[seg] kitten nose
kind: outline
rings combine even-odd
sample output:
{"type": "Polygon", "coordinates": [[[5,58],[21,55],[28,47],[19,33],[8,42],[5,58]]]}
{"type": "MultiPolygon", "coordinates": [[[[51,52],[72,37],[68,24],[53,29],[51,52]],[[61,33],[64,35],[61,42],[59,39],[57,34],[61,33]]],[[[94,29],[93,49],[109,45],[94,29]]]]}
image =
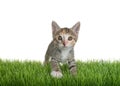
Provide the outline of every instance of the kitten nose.
{"type": "Polygon", "coordinates": [[[66,46],[66,44],[67,43],[63,42],[63,45],[66,46]]]}
{"type": "Polygon", "coordinates": [[[66,46],[67,42],[65,41],[63,41],[63,45],[66,46]]]}

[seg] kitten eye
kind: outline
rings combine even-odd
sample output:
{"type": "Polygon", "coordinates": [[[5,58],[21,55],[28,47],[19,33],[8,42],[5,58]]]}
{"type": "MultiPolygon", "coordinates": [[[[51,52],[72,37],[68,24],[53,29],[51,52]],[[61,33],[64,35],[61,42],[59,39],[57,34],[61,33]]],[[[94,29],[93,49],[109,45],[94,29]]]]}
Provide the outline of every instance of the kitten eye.
{"type": "Polygon", "coordinates": [[[59,35],[58,40],[62,40],[62,37],[60,36],[59,35]]]}
{"type": "Polygon", "coordinates": [[[73,39],[70,35],[70,37],[68,37],[68,40],[71,41],[73,39]]]}

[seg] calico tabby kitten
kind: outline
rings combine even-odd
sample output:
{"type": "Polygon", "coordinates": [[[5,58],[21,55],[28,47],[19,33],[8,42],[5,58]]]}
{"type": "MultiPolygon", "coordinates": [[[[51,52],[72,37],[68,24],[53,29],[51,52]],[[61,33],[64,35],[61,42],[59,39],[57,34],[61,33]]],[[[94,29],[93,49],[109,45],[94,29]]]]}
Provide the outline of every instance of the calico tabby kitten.
{"type": "Polygon", "coordinates": [[[59,63],[67,63],[69,67],[69,69],[72,75],[76,75],[77,74],[76,65],[74,57],[74,46],[78,38],[78,35],[80,26],[80,22],[76,23],[72,28],[60,28],[56,22],[54,20],[52,23],[52,28],[53,40],[50,44],[46,53],[45,58],[44,64],[48,63],[50,59],[51,68],[52,72],[51,70],[51,76],[59,78],[63,76],[59,66],[59,63]]]}

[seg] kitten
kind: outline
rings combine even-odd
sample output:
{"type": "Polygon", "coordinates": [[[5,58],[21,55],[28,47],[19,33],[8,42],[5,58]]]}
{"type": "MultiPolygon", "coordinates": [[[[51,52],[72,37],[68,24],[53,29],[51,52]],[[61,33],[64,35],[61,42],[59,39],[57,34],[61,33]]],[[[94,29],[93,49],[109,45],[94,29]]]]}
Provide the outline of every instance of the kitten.
{"type": "Polygon", "coordinates": [[[74,46],[78,38],[78,35],[80,26],[80,22],[78,22],[71,28],[60,28],[56,22],[54,21],[52,21],[52,28],[53,40],[50,44],[46,53],[45,58],[44,64],[48,63],[50,59],[51,71],[52,69],[51,74],[51,76],[55,77],[60,78],[63,76],[61,70],[59,66],[59,63],[67,63],[69,67],[69,69],[72,75],[76,75],[77,74],[76,65],[74,57],[74,46]]]}

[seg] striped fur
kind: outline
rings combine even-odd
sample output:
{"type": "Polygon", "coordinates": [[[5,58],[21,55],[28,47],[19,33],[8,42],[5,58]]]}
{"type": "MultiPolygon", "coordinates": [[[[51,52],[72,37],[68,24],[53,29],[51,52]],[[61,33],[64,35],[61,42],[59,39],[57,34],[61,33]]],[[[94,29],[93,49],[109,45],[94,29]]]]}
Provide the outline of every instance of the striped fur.
{"type": "Polygon", "coordinates": [[[53,37],[53,41],[49,44],[45,57],[45,59],[44,64],[48,63],[50,59],[51,69],[51,75],[54,77],[62,77],[62,72],[59,66],[60,61],[62,63],[67,63],[70,71],[72,75],[76,75],[77,74],[76,65],[74,57],[74,46],[78,38],[78,35],[80,24],[79,22],[75,24],[72,28],[60,28],[57,24],[57,23],[53,21],[52,24],[53,37]]]}

